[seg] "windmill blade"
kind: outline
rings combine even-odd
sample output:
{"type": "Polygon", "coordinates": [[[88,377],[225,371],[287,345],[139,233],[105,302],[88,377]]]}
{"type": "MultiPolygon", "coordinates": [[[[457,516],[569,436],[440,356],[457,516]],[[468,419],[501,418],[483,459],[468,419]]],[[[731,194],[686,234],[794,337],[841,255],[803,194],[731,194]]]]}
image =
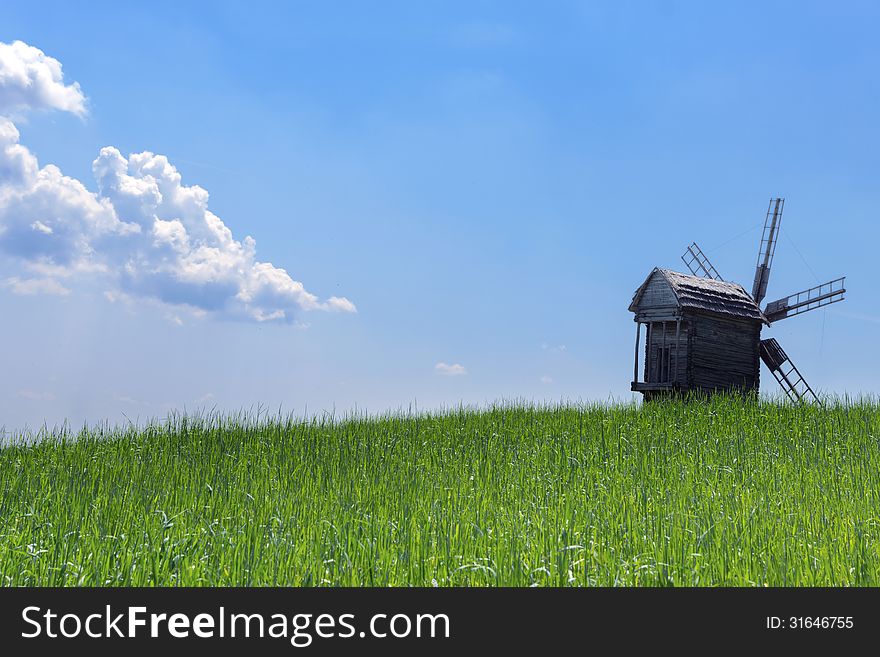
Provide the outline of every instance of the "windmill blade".
{"type": "Polygon", "coordinates": [[[681,258],[693,275],[698,276],[707,277],[716,280],[722,281],[724,280],[694,241],[687,249],[681,258]]]}
{"type": "Polygon", "coordinates": [[[821,401],[803,377],[799,371],[779,344],[773,337],[760,341],[760,354],[761,358],[790,400],[794,402],[811,401],[821,404],[821,401]]]}
{"type": "Polygon", "coordinates": [[[769,322],[773,322],[844,300],[846,290],[844,286],[846,276],[828,282],[768,303],[764,310],[764,314],[769,322]]]}
{"type": "Polygon", "coordinates": [[[756,304],[760,304],[766,294],[770,272],[777,242],[778,233],[781,223],[784,204],[783,197],[770,200],[765,220],[765,224],[760,245],[752,294],[756,304]]]}

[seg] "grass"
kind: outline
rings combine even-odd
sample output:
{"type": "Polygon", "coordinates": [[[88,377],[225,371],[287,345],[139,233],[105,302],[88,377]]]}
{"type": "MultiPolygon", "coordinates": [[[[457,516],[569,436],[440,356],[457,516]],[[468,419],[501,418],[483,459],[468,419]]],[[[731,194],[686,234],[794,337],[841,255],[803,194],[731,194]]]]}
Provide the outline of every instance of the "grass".
{"type": "Polygon", "coordinates": [[[517,586],[618,585],[880,585],[880,404],[875,400],[832,402],[820,407],[716,398],[698,403],[666,402],[647,405],[501,406],[430,414],[302,420],[259,416],[178,416],[150,426],[51,433],[36,444],[0,448],[0,583],[8,585],[513,585],[517,586]]]}

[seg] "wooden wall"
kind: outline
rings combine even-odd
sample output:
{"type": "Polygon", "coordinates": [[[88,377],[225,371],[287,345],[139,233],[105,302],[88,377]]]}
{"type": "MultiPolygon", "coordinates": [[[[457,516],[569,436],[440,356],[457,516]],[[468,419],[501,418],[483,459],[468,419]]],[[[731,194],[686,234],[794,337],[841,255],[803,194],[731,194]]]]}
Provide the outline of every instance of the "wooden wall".
{"type": "Polygon", "coordinates": [[[707,392],[740,388],[747,390],[757,390],[759,383],[759,359],[760,323],[716,316],[686,313],[690,324],[689,341],[688,379],[691,388],[707,392]]]}
{"type": "Polygon", "coordinates": [[[640,321],[648,321],[655,316],[668,316],[678,311],[678,302],[672,289],[661,274],[655,272],[642,294],[638,304],[637,315],[640,321]]]}

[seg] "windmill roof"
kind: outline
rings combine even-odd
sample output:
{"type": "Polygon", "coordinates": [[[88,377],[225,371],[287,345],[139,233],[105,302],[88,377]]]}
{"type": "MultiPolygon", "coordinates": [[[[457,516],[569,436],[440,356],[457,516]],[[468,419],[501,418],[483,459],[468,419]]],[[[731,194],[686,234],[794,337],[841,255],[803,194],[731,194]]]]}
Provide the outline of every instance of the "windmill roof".
{"type": "Polygon", "coordinates": [[[703,312],[731,316],[751,320],[766,322],[766,319],[760,308],[742,286],[736,283],[695,276],[660,268],[655,268],[635,293],[629,310],[634,312],[638,311],[638,303],[643,292],[654,275],[658,274],[664,278],[674,293],[680,307],[703,312]]]}

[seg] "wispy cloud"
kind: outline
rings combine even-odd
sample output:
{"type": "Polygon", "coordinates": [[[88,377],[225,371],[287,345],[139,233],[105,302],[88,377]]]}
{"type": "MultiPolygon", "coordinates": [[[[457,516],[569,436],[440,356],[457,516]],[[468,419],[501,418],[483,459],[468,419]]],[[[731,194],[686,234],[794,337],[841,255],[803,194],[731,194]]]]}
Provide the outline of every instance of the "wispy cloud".
{"type": "Polygon", "coordinates": [[[547,385],[554,383],[554,382],[553,378],[548,375],[542,375],[539,380],[542,384],[547,385]]]}
{"type": "Polygon", "coordinates": [[[37,391],[30,389],[22,389],[17,392],[17,394],[20,398],[32,401],[53,401],[57,398],[53,393],[46,391],[37,391]]]}
{"type": "Polygon", "coordinates": [[[830,310],[830,314],[850,319],[854,319],[867,322],[880,324],[880,316],[874,315],[869,315],[858,313],[852,313],[848,311],[830,310]]]}
{"type": "Polygon", "coordinates": [[[144,406],[153,406],[150,402],[137,399],[128,395],[113,393],[113,400],[116,402],[126,404],[144,406]]]}
{"type": "Polygon", "coordinates": [[[463,365],[456,363],[450,364],[440,361],[435,366],[435,371],[440,374],[446,376],[459,376],[468,374],[466,369],[463,365]]]}
{"type": "Polygon", "coordinates": [[[34,295],[43,294],[63,296],[70,294],[70,290],[59,282],[52,278],[36,278],[22,279],[18,277],[11,277],[3,281],[3,286],[10,290],[13,294],[20,295],[34,295]]]}

